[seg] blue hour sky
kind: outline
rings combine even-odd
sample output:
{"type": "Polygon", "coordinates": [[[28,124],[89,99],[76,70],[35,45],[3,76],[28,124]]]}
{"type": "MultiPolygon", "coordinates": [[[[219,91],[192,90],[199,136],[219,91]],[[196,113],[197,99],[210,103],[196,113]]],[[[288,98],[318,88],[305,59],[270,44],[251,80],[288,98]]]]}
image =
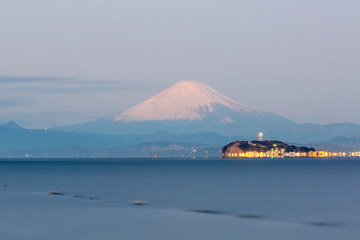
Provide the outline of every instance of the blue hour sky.
{"type": "Polygon", "coordinates": [[[360,82],[360,0],[224,0],[220,1],[202,0],[184,0],[180,1],[162,0],[133,0],[129,1],[113,0],[65,0],[59,1],[37,0],[0,0],[0,124],[12,119],[27,127],[51,127],[83,122],[110,115],[130,107],[177,82],[184,80],[201,81],[228,96],[251,107],[280,114],[298,123],[310,122],[315,123],[356,122],[360,124],[360,111],[358,111],[360,82]]]}

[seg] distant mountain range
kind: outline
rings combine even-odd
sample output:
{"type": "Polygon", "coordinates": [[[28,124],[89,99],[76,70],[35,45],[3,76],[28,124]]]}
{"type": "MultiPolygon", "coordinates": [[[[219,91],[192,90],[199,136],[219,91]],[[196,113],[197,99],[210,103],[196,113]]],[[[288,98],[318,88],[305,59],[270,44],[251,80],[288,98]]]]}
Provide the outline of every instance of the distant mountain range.
{"type": "Polygon", "coordinates": [[[81,124],[57,128],[53,129],[60,131],[80,132],[104,134],[120,134],[124,135],[143,134],[150,134],[158,130],[163,130],[175,134],[189,134],[199,132],[211,132],[226,136],[238,136],[243,139],[253,139],[259,131],[263,131],[268,139],[279,139],[289,142],[296,142],[303,143],[328,141],[333,138],[345,136],[360,135],[360,125],[352,123],[329,124],[325,125],[315,124],[298,124],[283,117],[277,114],[257,110],[242,104],[220,93],[203,83],[194,81],[183,81],[176,84],[145,101],[112,117],[107,117],[81,124]]]}
{"type": "MultiPolygon", "coordinates": [[[[21,127],[14,122],[10,122],[0,126],[0,158],[22,158],[26,157],[51,158],[93,158],[97,157],[104,158],[145,157],[154,157],[155,153],[159,157],[219,157],[221,148],[230,142],[237,140],[244,140],[244,138],[238,137],[227,137],[215,133],[201,132],[190,134],[171,134],[162,130],[156,131],[152,134],[134,135],[114,135],[83,133],[63,132],[51,130],[37,129],[26,129],[21,127]]],[[[317,143],[308,145],[320,149],[335,151],[352,151],[359,150],[360,144],[360,136],[344,137],[335,138],[327,142],[317,143]]],[[[253,140],[253,138],[246,140],[253,140]]]]}
{"type": "Polygon", "coordinates": [[[0,125],[0,158],[15,157],[19,158],[26,157],[61,157],[59,158],[69,157],[152,157],[157,154],[161,157],[178,157],[183,156],[187,157],[194,156],[207,156],[218,157],[220,147],[233,139],[213,133],[201,132],[190,134],[171,134],[165,131],[160,130],[150,134],[136,135],[112,135],[85,133],[63,132],[51,130],[39,129],[26,129],[21,127],[11,120],[8,124],[0,125]]]}

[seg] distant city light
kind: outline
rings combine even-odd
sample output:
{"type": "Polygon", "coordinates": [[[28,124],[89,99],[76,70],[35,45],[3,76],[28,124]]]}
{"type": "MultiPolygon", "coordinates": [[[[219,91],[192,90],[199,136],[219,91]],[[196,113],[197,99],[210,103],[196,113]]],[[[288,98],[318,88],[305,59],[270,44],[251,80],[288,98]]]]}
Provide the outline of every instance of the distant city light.
{"type": "MultiPolygon", "coordinates": [[[[235,158],[271,158],[271,159],[275,158],[298,157],[320,158],[343,157],[360,157],[360,151],[346,152],[333,152],[321,150],[316,150],[312,148],[305,151],[307,147],[302,147],[303,149],[293,151],[294,149],[289,151],[288,149],[280,145],[275,141],[270,141],[271,145],[271,149],[270,147],[266,150],[261,151],[260,149],[247,151],[240,149],[236,150],[236,148],[232,149],[228,152],[223,154],[222,157],[235,158]]],[[[258,132],[258,140],[263,142],[263,132],[258,132]]],[[[269,141],[264,141],[263,143],[259,143],[249,142],[247,143],[253,145],[265,143],[269,141]]]]}
{"type": "Polygon", "coordinates": [[[285,149],[271,149],[271,150],[264,152],[251,151],[247,152],[236,152],[228,153],[226,156],[230,158],[274,158],[295,157],[325,158],[334,157],[360,157],[360,152],[351,152],[347,153],[343,152],[330,152],[318,150],[307,152],[285,152],[285,149]]]}

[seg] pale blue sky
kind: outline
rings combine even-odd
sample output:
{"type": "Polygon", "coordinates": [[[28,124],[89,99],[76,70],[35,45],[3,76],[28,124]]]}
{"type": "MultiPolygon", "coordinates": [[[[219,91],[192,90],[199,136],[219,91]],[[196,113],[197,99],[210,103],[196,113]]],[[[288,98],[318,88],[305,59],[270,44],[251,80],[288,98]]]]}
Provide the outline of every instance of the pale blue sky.
{"type": "Polygon", "coordinates": [[[254,108],[277,113],[297,122],[329,123],[336,122],[360,122],[360,112],[356,109],[359,103],[360,75],[360,13],[360,0],[247,0],[198,1],[194,0],[170,1],[71,0],[54,1],[44,0],[0,0],[0,123],[15,120],[27,127],[49,127],[77,123],[113,114],[138,103],[178,81],[185,80],[202,81],[228,96],[254,108]]]}

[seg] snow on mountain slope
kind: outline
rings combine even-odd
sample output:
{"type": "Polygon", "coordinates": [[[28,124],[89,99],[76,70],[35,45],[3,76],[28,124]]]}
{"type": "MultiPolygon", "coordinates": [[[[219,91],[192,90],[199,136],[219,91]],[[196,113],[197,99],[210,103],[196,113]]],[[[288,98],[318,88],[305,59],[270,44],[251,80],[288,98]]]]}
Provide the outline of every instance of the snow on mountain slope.
{"type": "Polygon", "coordinates": [[[215,112],[215,106],[222,106],[237,112],[258,112],[220,93],[203,83],[196,81],[183,81],[175,84],[149,99],[117,115],[114,119],[114,121],[137,121],[160,120],[200,120],[209,114],[215,112]]]}

